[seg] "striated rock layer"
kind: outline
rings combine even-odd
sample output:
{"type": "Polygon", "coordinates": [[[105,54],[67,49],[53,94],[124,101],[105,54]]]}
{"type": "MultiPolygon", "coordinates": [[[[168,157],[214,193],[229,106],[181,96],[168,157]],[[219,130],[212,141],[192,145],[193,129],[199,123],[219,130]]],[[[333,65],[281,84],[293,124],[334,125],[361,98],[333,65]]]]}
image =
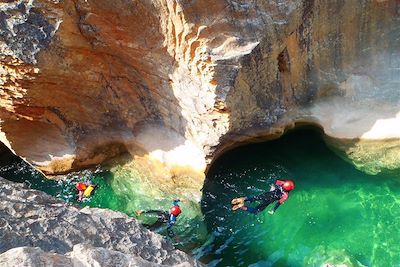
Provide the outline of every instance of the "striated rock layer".
{"type": "Polygon", "coordinates": [[[36,266],[96,266],[142,266],[201,266],[186,254],[173,248],[171,244],[158,235],[142,227],[136,220],[121,213],[108,210],[93,208],[79,208],[71,206],[44,193],[39,191],[28,189],[22,184],[15,184],[0,177],[0,254],[0,266],[25,266],[24,264],[36,266]]]}
{"type": "Polygon", "coordinates": [[[41,170],[50,174],[66,172],[99,163],[124,152],[129,152],[137,162],[169,177],[182,176],[203,177],[207,164],[225,150],[238,144],[278,137],[287,128],[298,122],[318,124],[331,138],[334,145],[369,172],[398,168],[400,126],[400,58],[400,3],[394,0],[325,1],[321,0],[257,1],[223,0],[181,1],[159,0],[130,1],[126,0],[13,0],[0,3],[0,90],[1,141],[16,153],[41,170]],[[367,148],[371,140],[383,144],[381,150],[370,153],[367,148]],[[383,142],[389,138],[395,142],[390,144],[383,142]]]}

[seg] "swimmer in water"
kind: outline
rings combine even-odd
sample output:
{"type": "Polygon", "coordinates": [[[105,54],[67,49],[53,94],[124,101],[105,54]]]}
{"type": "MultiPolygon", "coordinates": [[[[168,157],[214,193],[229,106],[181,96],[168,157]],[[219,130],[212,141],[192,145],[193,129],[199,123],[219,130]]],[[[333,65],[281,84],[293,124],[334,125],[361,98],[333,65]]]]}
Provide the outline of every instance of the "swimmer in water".
{"type": "Polygon", "coordinates": [[[240,209],[248,212],[253,214],[257,214],[265,209],[269,205],[274,202],[277,201],[273,209],[267,212],[270,214],[274,214],[278,207],[287,200],[290,191],[294,189],[295,186],[293,181],[289,180],[276,180],[275,184],[270,186],[270,191],[261,194],[256,196],[250,197],[242,197],[233,199],[231,203],[232,205],[232,210],[240,209]],[[251,203],[257,201],[261,203],[255,207],[249,207],[245,205],[245,201],[251,203]]]}
{"type": "Polygon", "coordinates": [[[167,228],[168,236],[172,237],[175,235],[172,229],[172,228],[176,222],[177,218],[181,213],[181,210],[179,204],[180,201],[181,200],[177,199],[173,201],[172,206],[169,210],[170,211],[156,210],[146,210],[148,211],[139,210],[136,212],[137,216],[141,216],[143,214],[156,214],[157,216],[157,221],[151,225],[147,224],[143,225],[150,230],[154,230],[160,227],[164,224],[167,223],[167,228]]]}

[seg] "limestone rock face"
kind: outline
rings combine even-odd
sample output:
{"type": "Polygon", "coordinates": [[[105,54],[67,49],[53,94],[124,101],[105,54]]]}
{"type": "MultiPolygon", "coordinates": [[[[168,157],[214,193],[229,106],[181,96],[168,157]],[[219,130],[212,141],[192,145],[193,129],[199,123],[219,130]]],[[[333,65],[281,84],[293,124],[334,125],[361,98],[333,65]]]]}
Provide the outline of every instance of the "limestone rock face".
{"type": "Polygon", "coordinates": [[[238,144],[260,138],[276,137],[297,122],[315,123],[323,127],[330,136],[354,141],[396,139],[400,138],[399,115],[400,98],[399,91],[399,2],[395,0],[326,1],[278,0],[271,1],[205,0],[199,1],[129,0],[13,0],[0,4],[0,87],[1,141],[16,153],[46,173],[61,173],[99,163],[123,152],[129,152],[135,159],[160,165],[173,176],[188,170],[189,175],[202,177],[207,164],[226,149],[238,144]]]}
{"type": "Polygon", "coordinates": [[[68,266],[72,263],[76,266],[94,266],[97,261],[102,266],[123,266],[138,262],[132,266],[149,266],[185,264],[189,266],[196,266],[200,265],[184,253],[173,248],[171,244],[158,235],[145,229],[134,219],[124,214],[109,210],[86,208],[81,209],[73,206],[68,206],[63,202],[39,191],[26,189],[24,185],[13,183],[0,177],[0,254],[0,265],[8,264],[12,266],[19,261],[36,265],[51,263],[55,266],[68,266]],[[17,259],[9,259],[8,255],[21,254],[17,259]],[[24,248],[8,251],[13,248],[28,246],[36,248],[24,248]],[[112,264],[118,262],[125,263],[121,265],[117,264],[112,264]],[[66,252],[70,256],[63,256],[66,252]]]}
{"type": "Polygon", "coordinates": [[[234,86],[227,95],[226,103],[230,111],[230,129],[222,138],[221,143],[214,154],[224,151],[225,139],[228,147],[234,142],[247,142],[252,139],[257,142],[262,136],[266,139],[278,137],[287,128],[293,127],[298,123],[309,123],[320,126],[329,138],[329,142],[337,148],[359,168],[369,173],[375,173],[384,170],[400,168],[399,159],[400,119],[400,67],[400,30],[398,26],[400,21],[399,1],[304,1],[278,5],[280,9],[287,12],[282,19],[266,25],[262,41],[249,55],[243,58],[234,86]],[[244,109],[243,102],[248,108],[244,109]]]}
{"type": "Polygon", "coordinates": [[[71,260],[65,256],[54,253],[46,253],[41,249],[37,247],[20,247],[11,249],[1,254],[0,255],[0,262],[1,266],[9,267],[16,266],[66,266],[72,266],[71,260]]]}
{"type": "MultiPolygon", "coordinates": [[[[0,264],[5,267],[26,266],[71,267],[69,266],[78,267],[103,266],[124,266],[157,267],[172,266],[170,265],[159,264],[143,260],[142,258],[103,248],[94,248],[89,245],[79,244],[73,247],[73,251],[62,255],[55,253],[46,252],[38,247],[20,247],[11,249],[1,254],[0,255],[0,264]]],[[[194,266],[187,262],[175,264],[173,266],[185,267],[194,266]]]]}

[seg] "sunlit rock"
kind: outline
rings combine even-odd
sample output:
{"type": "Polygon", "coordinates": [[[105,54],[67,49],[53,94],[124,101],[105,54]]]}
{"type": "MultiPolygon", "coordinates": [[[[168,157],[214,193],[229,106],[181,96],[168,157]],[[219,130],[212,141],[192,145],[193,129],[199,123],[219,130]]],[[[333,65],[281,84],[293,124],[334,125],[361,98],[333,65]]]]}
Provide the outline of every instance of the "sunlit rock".
{"type": "MultiPolygon", "coordinates": [[[[168,177],[191,176],[201,183],[207,166],[225,150],[244,143],[276,138],[297,122],[319,124],[332,138],[374,141],[399,138],[397,115],[399,104],[399,2],[394,0],[330,1],[214,1],[132,1],[80,0],[74,1],[14,0],[0,5],[1,18],[0,29],[0,97],[1,141],[17,154],[46,173],[62,173],[100,163],[123,153],[130,153],[140,168],[146,169],[148,164],[158,165],[168,177]]],[[[355,158],[363,164],[387,150],[366,155],[358,154],[355,158]]],[[[391,160],[379,162],[377,169],[393,169],[391,160]]],[[[349,155],[349,148],[339,145],[349,155]]]]}
{"type": "MultiPolygon", "coordinates": [[[[65,254],[65,255],[54,253],[46,252],[38,247],[20,247],[11,249],[1,254],[0,255],[0,264],[7,267],[20,266],[54,266],[61,267],[104,266],[130,266],[153,267],[165,267],[170,265],[159,264],[144,260],[142,258],[99,247],[93,247],[89,245],[79,244],[74,246],[72,251],[65,254]]],[[[193,266],[188,262],[173,265],[173,266],[186,267],[193,266]]]]}

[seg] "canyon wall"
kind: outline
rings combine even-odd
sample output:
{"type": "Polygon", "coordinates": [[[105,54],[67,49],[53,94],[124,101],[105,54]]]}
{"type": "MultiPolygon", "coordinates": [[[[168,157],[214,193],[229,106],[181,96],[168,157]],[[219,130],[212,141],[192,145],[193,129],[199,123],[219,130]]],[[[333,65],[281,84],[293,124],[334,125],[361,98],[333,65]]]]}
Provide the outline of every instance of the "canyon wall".
{"type": "Polygon", "coordinates": [[[324,1],[277,0],[273,1],[207,0],[198,1],[180,0],[109,1],[103,0],[11,0],[0,3],[0,93],[0,140],[13,151],[47,174],[62,173],[100,163],[127,151],[137,163],[153,170],[154,175],[169,177],[184,176],[198,177],[200,188],[206,165],[227,149],[243,143],[275,138],[297,123],[319,124],[331,138],[330,142],[368,172],[398,168],[397,153],[400,134],[400,96],[398,88],[400,73],[400,3],[395,0],[324,1]],[[372,141],[382,144],[382,149],[371,154],[367,148],[372,141]],[[379,164],[378,170],[371,170],[365,163],[379,164]]]}

